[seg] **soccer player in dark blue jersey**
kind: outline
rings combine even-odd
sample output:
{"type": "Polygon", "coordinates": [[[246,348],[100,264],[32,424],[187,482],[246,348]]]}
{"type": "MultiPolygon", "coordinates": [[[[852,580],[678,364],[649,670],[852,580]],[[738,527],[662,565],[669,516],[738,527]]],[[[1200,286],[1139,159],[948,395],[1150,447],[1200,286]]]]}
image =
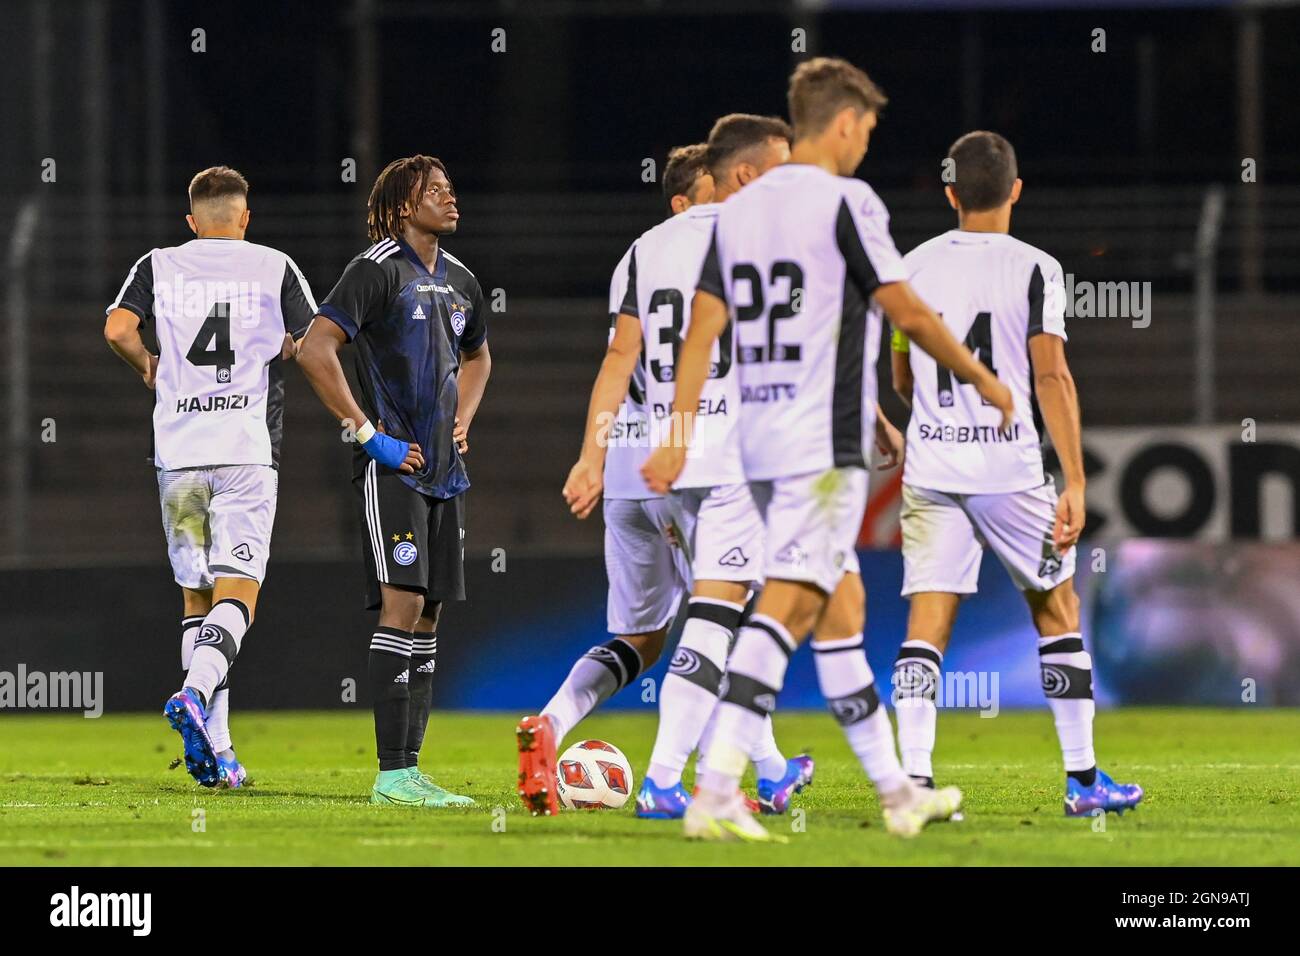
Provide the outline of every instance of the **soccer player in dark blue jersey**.
{"type": "Polygon", "coordinates": [[[354,477],[364,532],[363,553],[367,576],[367,607],[381,611],[370,644],[368,671],[373,702],[379,769],[370,802],[429,807],[473,805],[472,799],[447,792],[419,770],[418,761],[431,705],[437,624],[443,601],[464,599],[464,493],[470,487],[461,455],[468,451],[468,431],[482,397],[491,366],[482,289],[472,273],[440,245],[440,238],[455,232],[459,218],[455,192],[441,160],[420,155],[393,161],[379,174],[368,201],[368,232],[373,245],[351,261],[323,303],[300,349],[299,363],[323,404],[347,427],[355,428],[354,477]],[[353,342],[360,401],[353,396],[338,357],[342,345],[353,342]]]}

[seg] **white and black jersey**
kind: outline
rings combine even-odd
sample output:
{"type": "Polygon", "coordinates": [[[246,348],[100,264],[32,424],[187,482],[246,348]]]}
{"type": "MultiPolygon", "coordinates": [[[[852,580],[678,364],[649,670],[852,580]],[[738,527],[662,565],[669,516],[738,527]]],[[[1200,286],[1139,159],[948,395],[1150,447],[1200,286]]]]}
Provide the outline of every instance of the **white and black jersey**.
{"type": "MultiPolygon", "coordinates": [[[[639,471],[651,451],[649,417],[645,399],[645,350],[643,346],[629,385],[628,394],[620,404],[614,422],[607,432],[603,497],[612,500],[645,500],[659,497],[647,487],[639,471]]],[[[618,262],[611,279],[609,294],[609,342],[613,341],[617,317],[628,289],[628,264],[633,250],[630,246],[618,262]]]]}
{"type": "MultiPolygon", "coordinates": [[[[681,439],[683,424],[672,417],[678,355],[691,321],[691,303],[701,267],[711,241],[720,204],[699,204],[651,228],[635,242],[629,259],[627,292],[620,311],[640,320],[646,360],[645,399],[649,410],[653,446],[681,439]]],[[[675,488],[709,488],[742,482],[745,478],[740,459],[738,429],[739,387],[734,368],[733,326],[729,321],[714,349],[692,429],[692,440],[675,488]]]]}
{"type": "Polygon", "coordinates": [[[1011,429],[1002,430],[1000,410],[985,403],[977,392],[919,348],[907,349],[913,382],[911,421],[908,426],[904,481],[911,486],[952,493],[983,494],[1016,492],[1044,484],[1040,437],[1034,423],[1028,338],[1044,333],[1065,337],[1063,275],[1058,261],[1035,247],[1006,234],[951,230],[917,247],[904,258],[909,278],[920,297],[939,313],[948,329],[1006,384],[1013,394],[1016,415],[1011,429]]]}
{"type": "Polygon", "coordinates": [[[309,286],[292,260],[279,250],[237,239],[195,239],[177,247],[154,249],[136,262],[108,310],[128,309],[154,330],[160,348],[154,416],[154,460],[157,467],[166,470],[224,465],[277,465],[283,414],[283,387],[280,358],[285,334],[303,335],[317,310],[309,286]]]}
{"type": "Polygon", "coordinates": [[[734,326],[741,398],[740,439],[745,474],[749,480],[770,480],[840,467],[865,468],[872,444],[876,398],[875,358],[879,350],[880,318],[868,307],[877,286],[906,279],[903,263],[888,232],[888,212],[873,190],[860,180],[835,176],[817,166],[790,163],[773,169],[721,205],[712,241],[697,287],[726,301],[734,326]]]}

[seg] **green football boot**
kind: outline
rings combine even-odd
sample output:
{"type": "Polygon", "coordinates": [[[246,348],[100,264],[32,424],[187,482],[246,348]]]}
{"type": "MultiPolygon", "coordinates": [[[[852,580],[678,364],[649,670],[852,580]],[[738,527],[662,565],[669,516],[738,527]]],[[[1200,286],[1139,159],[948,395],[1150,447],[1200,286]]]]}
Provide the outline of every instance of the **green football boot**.
{"type": "Polygon", "coordinates": [[[406,769],[412,782],[427,794],[426,806],[437,807],[459,807],[474,806],[475,802],[471,797],[453,794],[434,782],[428,775],[424,774],[416,767],[411,767],[406,769]]]}
{"type": "Polygon", "coordinates": [[[413,779],[407,769],[386,771],[379,771],[373,785],[369,803],[377,805],[396,805],[416,807],[427,806],[430,795],[421,784],[413,779]]]}

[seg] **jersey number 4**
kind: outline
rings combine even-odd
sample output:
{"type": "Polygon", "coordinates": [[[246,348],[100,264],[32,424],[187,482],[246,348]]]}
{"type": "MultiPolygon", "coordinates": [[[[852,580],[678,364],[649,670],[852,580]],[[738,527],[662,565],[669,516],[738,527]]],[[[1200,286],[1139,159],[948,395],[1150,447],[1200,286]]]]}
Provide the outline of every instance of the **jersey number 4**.
{"type": "MultiPolygon", "coordinates": [[[[996,369],[993,356],[991,323],[992,317],[990,312],[979,312],[976,317],[963,344],[974,353],[975,357],[996,374],[996,369]]],[[[950,407],[954,405],[953,373],[946,367],[936,362],[938,403],[942,407],[950,407]]],[[[967,385],[971,384],[958,377],[959,384],[967,385]]],[[[988,400],[982,400],[982,404],[989,405],[988,400]]]]}
{"type": "Polygon", "coordinates": [[[756,322],[766,317],[765,335],[761,335],[761,344],[745,345],[748,336],[742,331],[738,354],[739,361],[744,364],[785,361],[799,361],[801,357],[801,346],[797,344],[783,344],[778,341],[778,322],[797,316],[804,291],[804,272],[796,262],[782,260],[772,263],[767,288],[776,291],[776,295],[770,303],[765,296],[763,275],[753,263],[736,263],[732,269],[731,282],[733,301],[739,301],[736,291],[741,281],[749,286],[748,306],[736,306],[735,315],[739,323],[756,322]],[[782,279],[785,283],[784,297],[777,286],[782,279]]]}
{"type": "Polygon", "coordinates": [[[219,302],[214,304],[186,354],[187,361],[196,366],[214,366],[216,382],[224,384],[231,382],[232,368],[235,363],[235,353],[231,346],[230,323],[230,306],[228,302],[219,302]]]}

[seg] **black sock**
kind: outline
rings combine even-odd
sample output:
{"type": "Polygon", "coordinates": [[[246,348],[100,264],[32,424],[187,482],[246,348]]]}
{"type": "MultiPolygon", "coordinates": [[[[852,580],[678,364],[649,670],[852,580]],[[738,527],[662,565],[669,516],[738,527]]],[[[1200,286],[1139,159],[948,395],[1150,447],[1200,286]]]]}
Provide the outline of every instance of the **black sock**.
{"type": "Polygon", "coordinates": [[[1093,786],[1096,780],[1096,775],[1097,769],[1095,765],[1087,770],[1083,770],[1067,771],[1067,778],[1073,778],[1079,782],[1082,787],[1089,787],[1093,786]]]}
{"type": "Polygon", "coordinates": [[[379,769],[383,771],[402,769],[408,765],[405,748],[408,722],[410,657],[413,639],[412,633],[394,627],[378,626],[372,636],[368,659],[368,672],[374,712],[375,731],[379,769]]]}
{"type": "Polygon", "coordinates": [[[426,731],[432,700],[436,650],[436,632],[417,632],[414,635],[410,667],[408,721],[405,747],[408,767],[417,767],[420,752],[426,731]]]}

